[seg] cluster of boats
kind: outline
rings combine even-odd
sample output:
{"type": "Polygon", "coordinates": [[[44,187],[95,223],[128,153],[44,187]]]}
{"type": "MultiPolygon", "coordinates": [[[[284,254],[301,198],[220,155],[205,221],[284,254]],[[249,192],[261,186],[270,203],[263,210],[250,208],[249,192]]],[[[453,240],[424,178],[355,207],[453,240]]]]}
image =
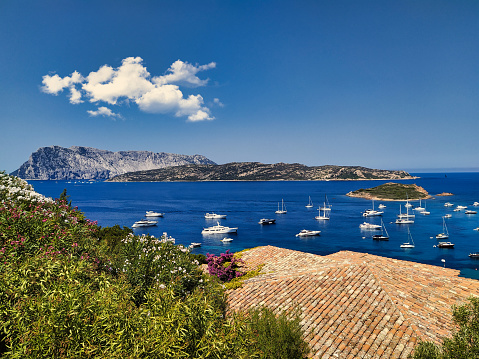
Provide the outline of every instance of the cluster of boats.
{"type": "MultiPolygon", "coordinates": [[[[358,226],[363,230],[381,230],[381,234],[376,234],[371,237],[375,240],[389,240],[389,236],[383,221],[381,220],[381,225],[365,222],[364,222],[358,226]]],[[[444,248],[454,248],[454,243],[445,240],[449,238],[449,234],[445,220],[445,218],[451,218],[452,214],[447,214],[442,217],[443,221],[443,231],[435,236],[435,239],[442,240],[433,247],[444,248]]],[[[405,205],[406,209],[406,213],[402,213],[400,204],[400,213],[396,216],[398,217],[395,222],[397,224],[414,224],[415,214],[410,214],[409,209],[414,206],[407,201],[405,205]]],[[[385,212],[381,211],[374,210],[374,200],[373,203],[373,208],[365,210],[362,215],[365,217],[380,216],[385,212]]],[[[408,226],[408,241],[400,245],[401,248],[414,248],[415,245],[408,226]]],[[[422,206],[421,199],[419,205],[419,206],[413,208],[413,210],[424,215],[428,215],[431,213],[426,210],[426,205],[422,206]]],[[[473,210],[467,210],[467,206],[459,205],[453,210],[457,212],[465,209],[465,214],[477,214],[477,211],[473,210]]],[[[468,257],[475,258],[479,258],[479,252],[477,253],[471,253],[468,257]]],[[[454,205],[447,201],[444,205],[446,207],[453,207],[454,205]]],[[[479,207],[479,202],[474,202],[472,206],[479,207]]],[[[387,207],[386,206],[381,204],[378,208],[382,209],[387,207]]],[[[479,227],[473,229],[479,231],[479,227]]]]}
{"type": "MultiPolygon", "coordinates": [[[[415,212],[425,215],[431,214],[426,208],[426,202],[422,208],[422,202],[420,199],[419,206],[414,207],[407,200],[404,206],[406,209],[406,213],[402,213],[402,207],[400,204],[399,213],[395,222],[397,224],[413,224],[415,219],[415,214],[410,213],[410,209],[415,212]]],[[[374,231],[381,231],[380,233],[372,235],[373,240],[385,241],[389,240],[389,235],[381,217],[381,225],[370,223],[365,221],[359,225],[361,230],[374,231]]],[[[445,219],[453,216],[450,214],[446,214],[442,217],[443,221],[443,230],[434,237],[440,241],[433,247],[444,248],[454,248],[454,243],[445,240],[449,239],[449,234],[445,219]]],[[[218,220],[216,225],[204,228],[201,233],[205,235],[230,234],[237,233],[239,227],[230,227],[222,225],[218,220]]],[[[156,226],[158,222],[150,218],[164,217],[164,213],[152,211],[146,211],[145,218],[132,224],[132,228],[156,226]]],[[[326,196],[323,205],[318,208],[318,216],[315,217],[316,220],[330,220],[331,207],[326,196]]],[[[363,217],[369,217],[382,216],[386,207],[384,204],[380,204],[377,211],[374,207],[374,199],[372,202],[372,209],[365,210],[362,214],[363,217]]],[[[321,231],[315,230],[302,229],[295,237],[310,237],[319,236],[321,231]]],[[[208,220],[215,220],[226,219],[226,215],[213,212],[211,213],[205,213],[204,218],[208,220]]],[[[400,248],[414,248],[415,246],[411,233],[408,226],[408,241],[400,245],[400,248]]],[[[286,214],[287,210],[283,199],[278,204],[278,209],[274,212],[277,214],[286,214]]],[[[465,214],[477,214],[476,210],[468,210],[466,206],[459,205],[453,210],[457,212],[465,209],[465,214]]],[[[261,218],[258,223],[262,225],[276,224],[276,219],[266,218],[261,218]]],[[[220,242],[227,243],[233,241],[233,238],[224,237],[220,242]]],[[[313,203],[310,196],[308,203],[305,208],[313,208],[313,203]]],[[[477,253],[470,253],[470,258],[479,258],[479,252],[477,253]]],[[[201,246],[201,243],[195,242],[189,246],[192,248],[201,246]]],[[[454,207],[452,203],[448,202],[443,205],[446,207],[454,207]]],[[[474,202],[472,206],[479,207],[479,202],[474,202]]],[[[479,232],[479,227],[475,228],[479,232]]]]}

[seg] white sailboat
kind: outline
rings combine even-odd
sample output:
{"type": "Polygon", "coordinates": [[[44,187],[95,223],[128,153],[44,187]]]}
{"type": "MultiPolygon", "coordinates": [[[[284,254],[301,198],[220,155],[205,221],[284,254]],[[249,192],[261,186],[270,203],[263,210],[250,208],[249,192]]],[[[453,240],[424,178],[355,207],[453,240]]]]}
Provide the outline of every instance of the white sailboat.
{"type": "Polygon", "coordinates": [[[373,209],[367,209],[362,215],[365,217],[376,216],[380,216],[385,212],[381,211],[378,211],[374,209],[374,200],[372,200],[372,205],[373,209]]]}
{"type": "Polygon", "coordinates": [[[327,210],[327,209],[325,201],[323,207],[319,207],[318,210],[318,216],[315,217],[316,220],[329,220],[330,218],[330,211],[327,210]],[[321,215],[321,210],[323,211],[323,215],[321,215]]]}
{"type": "Polygon", "coordinates": [[[406,215],[403,215],[401,212],[401,204],[400,206],[400,213],[398,216],[398,217],[395,222],[397,224],[413,224],[414,222],[414,220],[410,218],[414,218],[414,215],[409,215],[409,207],[407,207],[407,211],[406,215]]]}
{"type": "Polygon", "coordinates": [[[310,196],[309,197],[309,201],[307,205],[304,207],[308,208],[312,208],[313,207],[313,203],[310,196]]]}
{"type": "Polygon", "coordinates": [[[409,241],[404,243],[400,245],[400,248],[413,248],[415,247],[413,239],[409,229],[409,226],[408,229],[408,239],[409,241]]]}
{"type": "Polygon", "coordinates": [[[420,198],[420,202],[419,206],[414,208],[415,211],[421,212],[425,210],[426,209],[422,207],[421,199],[420,198]]]}
{"type": "Polygon", "coordinates": [[[420,212],[421,214],[426,215],[430,215],[430,211],[427,211],[426,206],[426,200],[425,203],[424,210],[420,212]]]}
{"type": "Polygon", "coordinates": [[[443,218],[443,232],[436,235],[436,239],[445,239],[449,238],[449,234],[447,228],[444,217],[443,218]]]}
{"type": "Polygon", "coordinates": [[[277,214],[283,214],[287,213],[286,206],[285,207],[284,202],[282,198],[281,204],[281,208],[280,210],[279,203],[278,201],[278,210],[274,212],[277,214]]]}
{"type": "Polygon", "coordinates": [[[326,194],[325,196],[325,200],[322,208],[320,208],[321,210],[326,211],[331,211],[331,205],[330,205],[326,194]]]}
{"type": "Polygon", "coordinates": [[[407,197],[407,200],[405,206],[407,208],[408,208],[412,207],[412,203],[411,205],[408,200],[408,196],[406,193],[407,197]]]}

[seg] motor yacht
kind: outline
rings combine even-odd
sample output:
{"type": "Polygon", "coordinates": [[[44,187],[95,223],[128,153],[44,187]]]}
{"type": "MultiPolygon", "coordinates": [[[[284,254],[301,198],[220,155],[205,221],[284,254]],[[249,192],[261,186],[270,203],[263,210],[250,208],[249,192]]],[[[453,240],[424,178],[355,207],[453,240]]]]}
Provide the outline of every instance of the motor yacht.
{"type": "Polygon", "coordinates": [[[383,227],[380,225],[378,225],[366,222],[364,222],[358,226],[362,229],[369,230],[379,230],[383,227]]]}
{"type": "Polygon", "coordinates": [[[439,242],[437,245],[437,247],[442,248],[453,248],[454,246],[454,244],[450,242],[439,242]]]}
{"type": "Polygon", "coordinates": [[[145,216],[148,217],[163,217],[164,215],[164,213],[157,212],[153,211],[146,211],[146,212],[145,216]]]}
{"type": "Polygon", "coordinates": [[[204,219],[225,219],[227,215],[218,214],[214,213],[206,213],[204,217],[206,218],[204,219]]]}
{"type": "Polygon", "coordinates": [[[136,221],[132,226],[132,228],[145,227],[147,227],[156,226],[158,222],[157,221],[147,220],[139,220],[141,221],[136,221]]]}
{"type": "Polygon", "coordinates": [[[317,230],[310,230],[302,229],[297,235],[296,233],[296,237],[304,237],[315,236],[319,236],[321,231],[317,230]]]}
{"type": "Polygon", "coordinates": [[[258,223],[262,225],[275,224],[276,220],[277,219],[270,219],[262,218],[258,223]]]}
{"type": "Polygon", "coordinates": [[[229,227],[220,225],[220,224],[218,221],[216,226],[215,226],[204,228],[202,232],[200,233],[205,234],[216,234],[233,233],[237,233],[237,227],[229,227]]]}

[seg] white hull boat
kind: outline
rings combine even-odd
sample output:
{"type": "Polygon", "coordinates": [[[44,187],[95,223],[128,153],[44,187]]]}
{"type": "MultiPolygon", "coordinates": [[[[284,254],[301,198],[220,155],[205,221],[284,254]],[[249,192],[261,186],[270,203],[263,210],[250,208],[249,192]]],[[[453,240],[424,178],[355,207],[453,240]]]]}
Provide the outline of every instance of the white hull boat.
{"type": "Polygon", "coordinates": [[[132,228],[147,227],[156,226],[158,222],[157,221],[147,220],[139,220],[141,221],[136,221],[132,226],[132,228]]]}
{"type": "Polygon", "coordinates": [[[415,248],[414,242],[412,236],[410,232],[409,227],[408,228],[408,237],[409,241],[404,243],[400,245],[400,248],[404,248],[407,249],[411,248],[415,248]]]}
{"type": "Polygon", "coordinates": [[[364,222],[358,226],[364,230],[379,230],[383,227],[380,225],[378,225],[366,222],[364,222]]]}
{"type": "Polygon", "coordinates": [[[401,204],[400,207],[400,214],[398,215],[398,219],[396,219],[395,223],[398,224],[413,224],[414,222],[415,221],[410,218],[414,218],[414,216],[409,214],[409,208],[407,208],[407,212],[404,216],[401,212],[401,204]]]}
{"type": "Polygon", "coordinates": [[[419,206],[414,208],[413,210],[420,212],[424,211],[425,209],[426,208],[422,207],[421,199],[420,198],[420,202],[419,206]]]}
{"type": "Polygon", "coordinates": [[[307,205],[304,207],[308,208],[312,208],[313,206],[313,201],[312,203],[311,197],[309,197],[309,201],[307,205]]]}
{"type": "Polygon", "coordinates": [[[225,219],[227,215],[218,214],[214,213],[206,213],[204,217],[206,218],[204,219],[225,219]]]}
{"type": "Polygon", "coordinates": [[[283,198],[281,204],[281,210],[278,202],[278,210],[274,212],[277,214],[285,214],[287,213],[286,206],[284,204],[283,198]]]}
{"type": "Polygon", "coordinates": [[[325,200],[323,204],[323,207],[318,208],[326,212],[327,211],[331,211],[331,205],[330,205],[326,195],[325,196],[325,200]]]}
{"type": "Polygon", "coordinates": [[[447,228],[444,217],[443,218],[443,232],[436,235],[436,239],[447,239],[449,238],[449,234],[447,228]]]}
{"type": "Polygon", "coordinates": [[[321,231],[317,230],[310,230],[302,229],[297,235],[296,233],[296,237],[306,237],[315,236],[319,236],[321,231]]]}
{"type": "Polygon", "coordinates": [[[329,220],[330,218],[330,208],[329,210],[327,206],[326,208],[326,203],[324,203],[324,206],[319,208],[318,209],[318,216],[315,217],[316,220],[329,220]],[[321,214],[321,209],[323,212],[322,216],[321,214]]]}
{"type": "Polygon", "coordinates": [[[226,237],[222,239],[221,242],[226,243],[233,241],[233,239],[232,238],[228,238],[226,237]]]}
{"type": "Polygon", "coordinates": [[[233,233],[237,233],[237,227],[229,227],[220,225],[218,221],[216,226],[215,226],[204,228],[202,232],[200,233],[205,234],[218,234],[233,233]]]}
{"type": "Polygon", "coordinates": [[[146,211],[146,212],[145,216],[148,217],[163,217],[164,215],[164,213],[157,212],[153,211],[146,211]]]}
{"type": "Polygon", "coordinates": [[[374,199],[372,202],[372,206],[373,208],[371,209],[366,210],[363,214],[364,217],[379,216],[380,216],[385,212],[381,211],[378,211],[374,209],[374,203],[374,199]]]}

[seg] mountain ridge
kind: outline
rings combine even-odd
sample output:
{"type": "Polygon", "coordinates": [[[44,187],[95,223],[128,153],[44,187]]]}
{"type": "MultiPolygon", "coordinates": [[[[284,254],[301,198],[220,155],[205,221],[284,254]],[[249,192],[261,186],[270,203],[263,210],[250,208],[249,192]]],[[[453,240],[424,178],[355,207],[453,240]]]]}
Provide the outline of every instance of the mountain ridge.
{"type": "Polygon", "coordinates": [[[261,181],[284,180],[292,181],[297,180],[332,180],[397,179],[411,179],[415,178],[405,171],[399,171],[372,169],[359,166],[338,166],[334,165],[314,166],[310,167],[299,163],[289,164],[285,163],[265,164],[258,162],[234,162],[221,165],[195,164],[144,171],[132,172],[113,177],[107,181],[114,182],[124,182],[187,181],[261,181]]]}
{"type": "Polygon", "coordinates": [[[183,155],[163,152],[157,153],[149,151],[121,151],[115,152],[83,146],[73,146],[66,148],[59,146],[51,146],[40,148],[30,155],[29,159],[16,170],[10,174],[24,179],[37,180],[104,180],[128,172],[161,168],[189,164],[214,164],[216,163],[201,155],[183,155]]]}

